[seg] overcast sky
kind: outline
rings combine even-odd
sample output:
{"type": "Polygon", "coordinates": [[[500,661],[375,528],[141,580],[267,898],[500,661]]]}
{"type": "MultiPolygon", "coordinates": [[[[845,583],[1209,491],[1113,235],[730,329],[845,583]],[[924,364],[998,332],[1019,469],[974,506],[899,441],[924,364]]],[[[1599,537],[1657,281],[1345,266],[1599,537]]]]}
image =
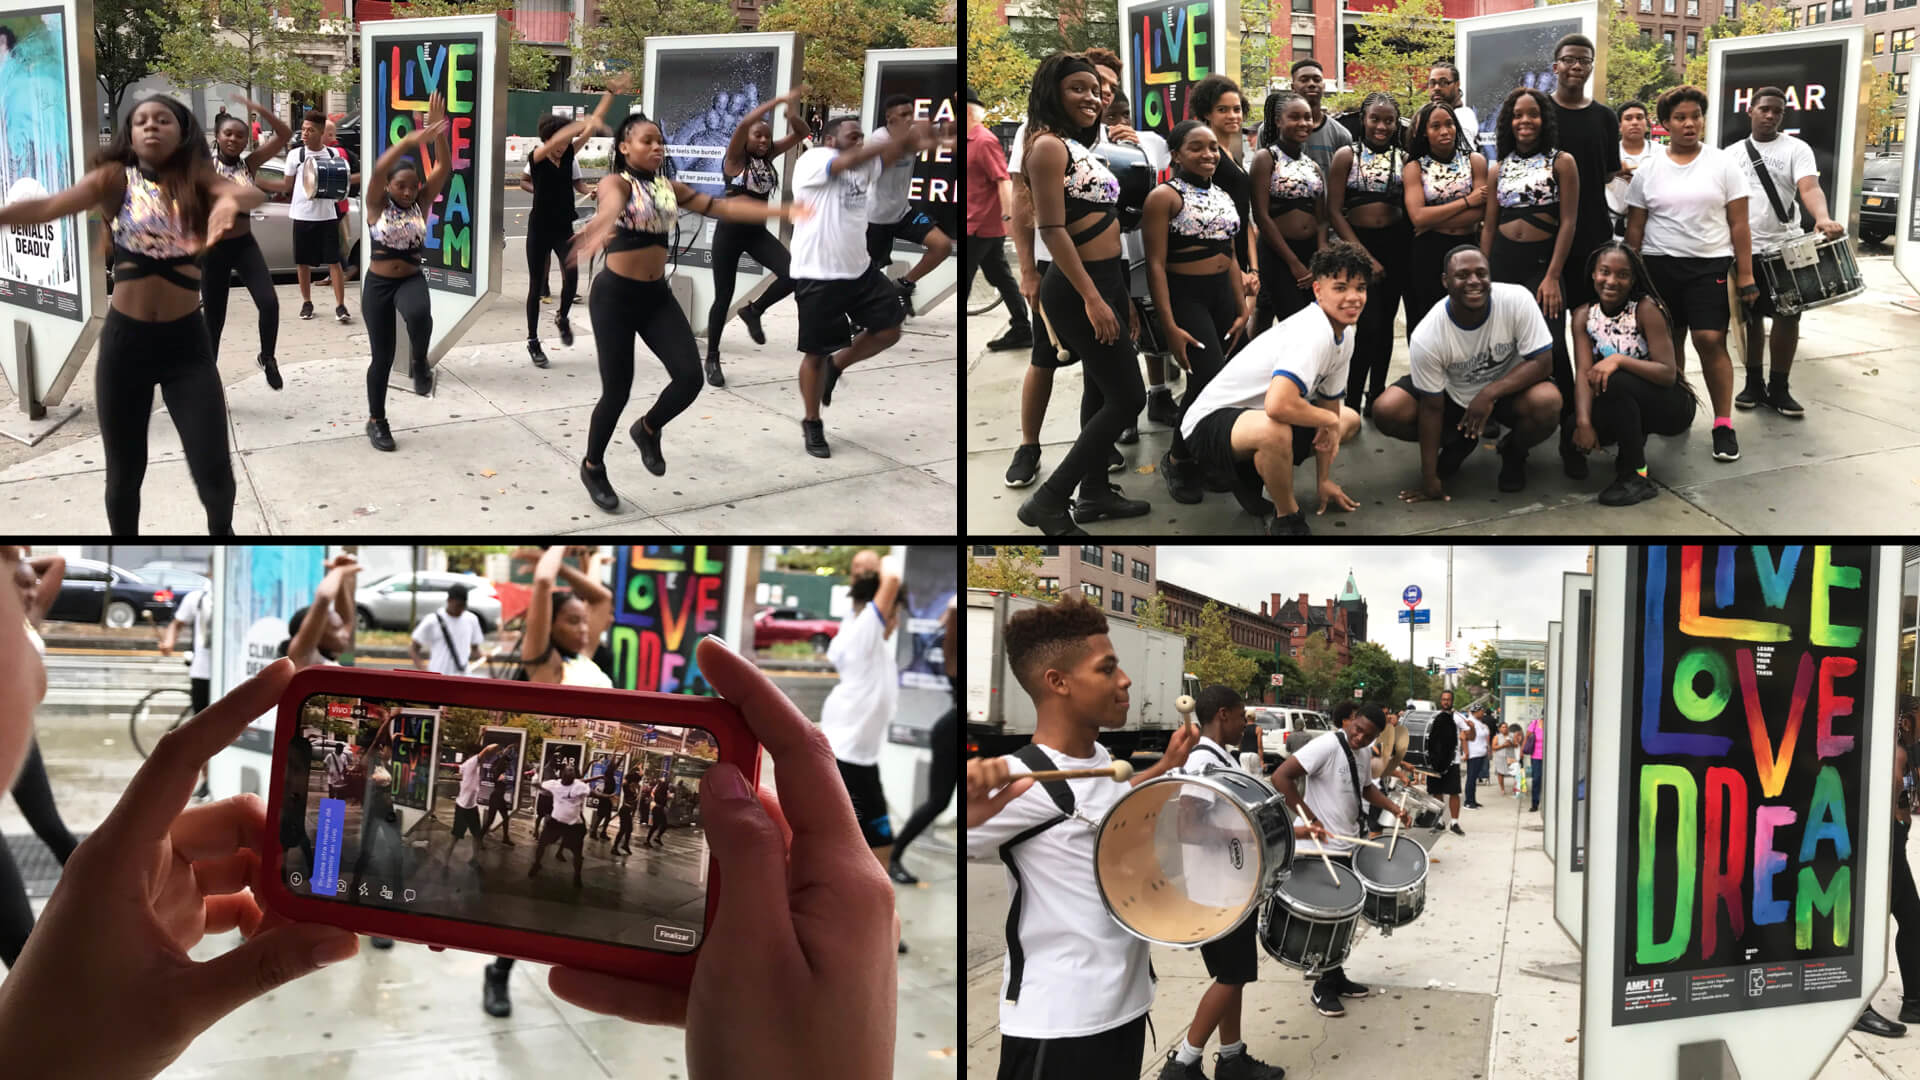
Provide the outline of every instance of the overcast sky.
{"type": "MultiPolygon", "coordinates": [[[[1290,600],[1305,591],[1316,605],[1340,595],[1350,568],[1369,613],[1368,637],[1402,659],[1407,652],[1407,628],[1396,621],[1404,587],[1413,583],[1424,593],[1421,606],[1432,610],[1431,627],[1416,630],[1415,655],[1421,661],[1444,652],[1448,546],[1371,546],[1207,547],[1198,545],[1157,545],[1157,577],[1255,612],[1275,591],[1290,600]]],[[[1474,642],[1493,638],[1496,620],[1501,638],[1545,641],[1548,623],[1559,619],[1563,572],[1585,572],[1585,546],[1475,546],[1454,545],[1453,626],[1487,628],[1456,630],[1460,656],[1467,657],[1474,642]]]]}

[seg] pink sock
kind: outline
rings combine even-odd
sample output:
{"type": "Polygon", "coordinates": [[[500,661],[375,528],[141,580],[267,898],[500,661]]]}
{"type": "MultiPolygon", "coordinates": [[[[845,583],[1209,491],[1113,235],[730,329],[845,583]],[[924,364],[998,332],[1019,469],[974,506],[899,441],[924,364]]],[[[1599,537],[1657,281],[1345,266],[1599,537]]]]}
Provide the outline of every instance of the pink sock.
{"type": "Polygon", "coordinates": [[[1716,429],[1724,427],[1730,429],[1732,428],[1732,423],[1730,417],[1718,417],[1714,420],[1713,427],[1716,429]]]}

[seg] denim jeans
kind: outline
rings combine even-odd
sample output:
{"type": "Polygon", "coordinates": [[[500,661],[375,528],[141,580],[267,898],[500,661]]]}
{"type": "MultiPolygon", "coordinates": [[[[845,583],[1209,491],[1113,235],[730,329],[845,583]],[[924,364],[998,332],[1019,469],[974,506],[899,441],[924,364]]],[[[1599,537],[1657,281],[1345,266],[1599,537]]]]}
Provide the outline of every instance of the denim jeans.
{"type": "Polygon", "coordinates": [[[1530,773],[1531,811],[1538,811],[1540,806],[1543,758],[1530,758],[1530,773]]]}

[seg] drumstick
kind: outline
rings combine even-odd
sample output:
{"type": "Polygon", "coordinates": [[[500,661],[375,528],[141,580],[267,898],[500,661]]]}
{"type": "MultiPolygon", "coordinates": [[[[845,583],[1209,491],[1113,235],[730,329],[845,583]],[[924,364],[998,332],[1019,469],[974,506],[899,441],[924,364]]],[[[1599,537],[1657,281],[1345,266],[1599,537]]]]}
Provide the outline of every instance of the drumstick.
{"type": "Polygon", "coordinates": [[[1052,343],[1056,352],[1057,359],[1063,364],[1067,363],[1071,354],[1067,347],[1061,343],[1053,328],[1044,308],[1038,301],[1037,297],[1033,307],[1040,317],[1040,321],[1045,328],[1049,339],[1052,343]]]}
{"type": "MultiPolygon", "coordinates": [[[[1339,879],[1333,868],[1331,861],[1323,847],[1319,847],[1319,853],[1326,866],[1330,878],[1338,887],[1339,879]]],[[[1303,802],[1299,808],[1301,816],[1309,826],[1315,825],[1303,802]]]]}
{"type": "Polygon", "coordinates": [[[1376,841],[1360,837],[1345,836],[1329,833],[1327,838],[1345,841],[1356,845],[1376,848],[1385,847],[1376,841]]]}
{"type": "Polygon", "coordinates": [[[1014,775],[1012,779],[1017,779],[1019,775],[1029,775],[1036,781],[1061,780],[1081,778],[1111,778],[1118,782],[1127,782],[1132,778],[1133,770],[1129,762],[1116,762],[1108,767],[1089,769],[1063,770],[1046,770],[1014,775]]]}
{"type": "MultiPolygon", "coordinates": [[[[1401,818],[1396,814],[1393,836],[1388,848],[1389,852],[1389,862],[1393,858],[1401,828],[1401,818]]],[[[1398,803],[1399,809],[1404,813],[1405,796],[1403,791],[1398,803]]]]}

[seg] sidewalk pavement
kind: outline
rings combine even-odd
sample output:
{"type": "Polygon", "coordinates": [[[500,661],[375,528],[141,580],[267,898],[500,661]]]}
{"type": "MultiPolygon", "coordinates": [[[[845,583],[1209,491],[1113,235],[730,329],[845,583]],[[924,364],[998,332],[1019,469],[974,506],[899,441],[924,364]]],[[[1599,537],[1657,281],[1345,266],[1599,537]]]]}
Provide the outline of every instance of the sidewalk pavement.
{"type": "MultiPolygon", "coordinates": [[[[1765,409],[1734,412],[1743,457],[1731,464],[1710,458],[1711,411],[1692,347],[1686,373],[1703,405],[1683,437],[1649,439],[1650,477],[1662,488],[1659,497],[1626,509],[1600,506],[1595,497],[1614,477],[1611,451],[1591,455],[1589,479],[1574,482],[1563,474],[1554,441],[1533,448],[1525,491],[1510,494],[1497,491],[1498,457],[1483,446],[1446,485],[1452,501],[1407,505],[1397,493],[1419,485],[1418,447],[1387,438],[1369,424],[1335,458],[1333,475],[1361,509],[1317,516],[1312,462],[1295,471],[1296,494],[1319,535],[1506,534],[1589,535],[1623,530],[1648,533],[1767,533],[1813,520],[1840,532],[1920,531],[1920,370],[1912,365],[1920,332],[1920,299],[1881,252],[1858,259],[1868,288],[1859,298],[1806,313],[1791,386],[1807,415],[1794,421],[1765,409]]],[[[980,534],[1031,534],[1014,513],[1033,488],[1006,488],[1003,475],[1020,440],[1018,419],[1028,351],[987,352],[984,344],[1006,327],[1006,312],[1000,308],[968,320],[968,530],[980,534]]],[[[1225,535],[1257,533],[1259,526],[1228,494],[1211,493],[1198,506],[1175,503],[1158,471],[1172,432],[1141,414],[1139,443],[1121,447],[1127,468],[1113,477],[1130,497],[1151,501],[1153,512],[1139,518],[1095,523],[1087,530],[1098,535],[1225,535]]],[[[1042,434],[1042,481],[1079,432],[1080,368],[1076,363],[1057,374],[1042,434]]],[[[1403,320],[1397,327],[1388,385],[1409,371],[1403,320]]],[[[1741,360],[1735,357],[1736,389],[1743,378],[1741,360]]],[[[1185,382],[1171,384],[1177,398],[1185,382]]]]}
{"type": "MultiPolygon", "coordinates": [[[[1464,837],[1418,830],[1402,835],[1431,846],[1426,906],[1421,918],[1386,937],[1366,923],[1345,967],[1349,977],[1374,990],[1366,1000],[1346,1001],[1346,1016],[1326,1019],[1313,1010],[1305,977],[1260,952],[1258,979],[1245,992],[1242,1035],[1253,1055],[1287,1070],[1288,1080],[1344,1080],[1415,1075],[1450,1080],[1570,1080],[1579,1072],[1579,951],[1553,920],[1552,865],[1543,851],[1541,818],[1519,801],[1501,797],[1494,778],[1480,788],[1484,811],[1462,809],[1464,837]]],[[[995,863],[970,863],[966,936],[968,1072],[975,1077],[992,1076],[999,1060],[998,999],[1001,983],[1006,901],[1005,872],[995,863]]],[[[1209,978],[1198,950],[1154,947],[1151,956],[1158,977],[1148,1043],[1138,1076],[1152,1080],[1182,1039],[1209,978]]],[[[1888,1040],[1852,1032],[1816,1080],[1913,1080],[1920,1077],[1920,1028],[1905,1038],[1888,1040]]],[[[1896,968],[1874,999],[1883,1015],[1896,1015],[1902,989],[1896,968]]],[[[1218,1036],[1207,1046],[1203,1066],[1212,1077],[1218,1036]]]]}
{"type": "MultiPolygon", "coordinates": [[[[316,320],[300,321],[298,286],[281,284],[278,357],[286,388],[273,392],[257,367],[257,313],[245,289],[234,289],[221,350],[237,494],[234,525],[239,534],[302,534],[351,528],[393,535],[433,534],[464,527],[528,533],[868,532],[951,533],[957,531],[957,436],[954,430],[955,302],[908,321],[898,345],[850,370],[823,416],[832,457],[813,459],[801,445],[796,307],[784,300],[763,317],[768,345],[756,346],[736,319],[725,327],[722,352],[727,387],[709,387],[664,431],[665,476],[647,474],[626,431],[666,384],[665,372],[644,344],[637,344],[633,396],[605,456],[621,509],[607,514],[593,505],[577,474],[600,384],[593,334],[583,297],[570,315],[577,342],[562,347],[553,322],[559,304],[540,305],[540,327],[551,368],[535,369],[526,354],[524,248],[510,242],[502,294],[436,368],[437,390],[428,400],[394,387],[386,404],[398,451],[388,456],[370,448],[365,437],[368,342],[355,283],[349,282],[349,327],[330,320],[332,290],[315,285],[316,320]]],[[[105,533],[104,470],[90,357],[65,398],[82,411],[34,448],[0,438],[0,506],[19,526],[48,534],[105,533]]],[[[206,524],[169,417],[157,414],[150,427],[150,463],[143,490],[141,530],[148,533],[199,534],[206,524]]],[[[21,415],[0,381],[0,426],[21,415]]]]}

